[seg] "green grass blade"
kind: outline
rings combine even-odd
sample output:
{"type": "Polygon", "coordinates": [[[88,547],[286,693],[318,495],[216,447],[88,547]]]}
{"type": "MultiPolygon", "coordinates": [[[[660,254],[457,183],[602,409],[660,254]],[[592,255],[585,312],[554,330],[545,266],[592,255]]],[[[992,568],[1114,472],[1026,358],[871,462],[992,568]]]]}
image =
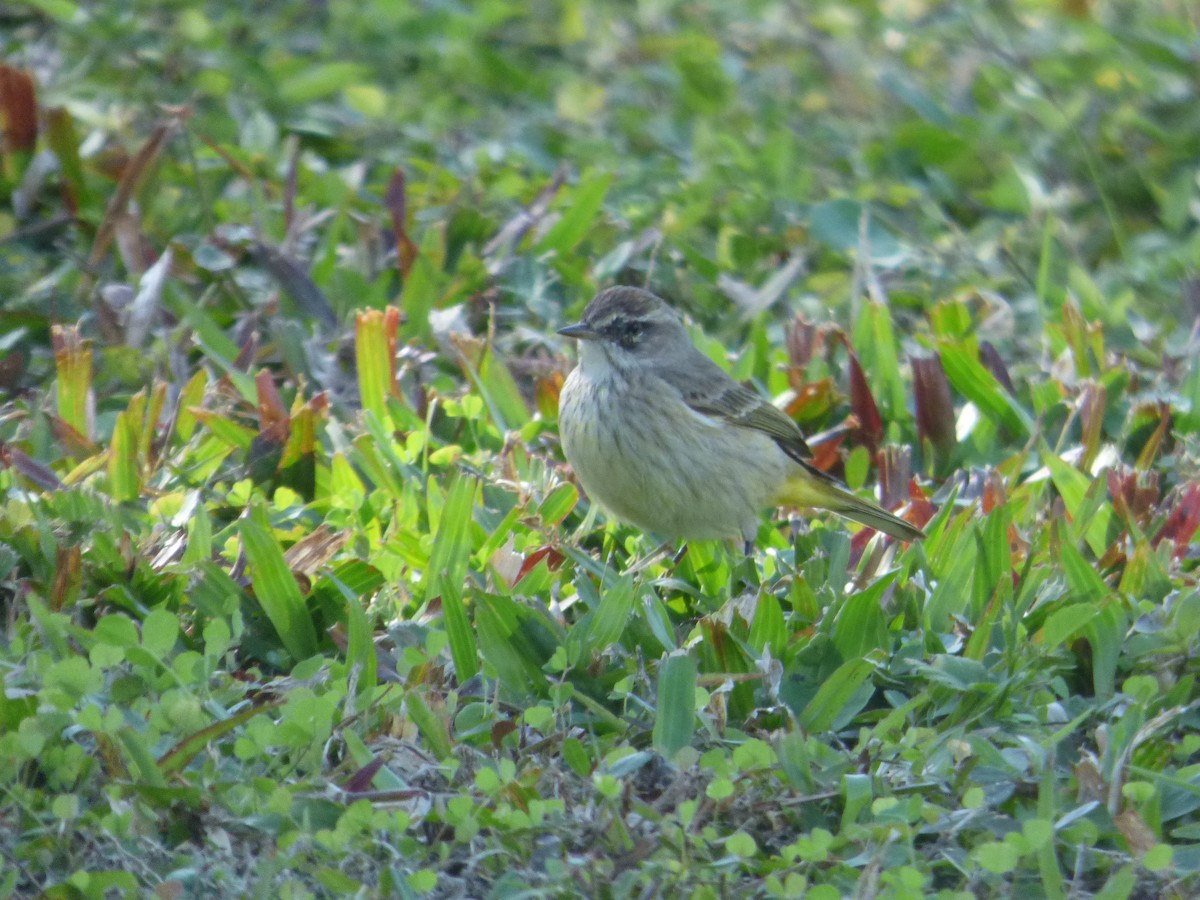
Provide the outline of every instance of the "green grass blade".
{"type": "Polygon", "coordinates": [[[539,245],[539,251],[552,250],[565,255],[584,238],[598,214],[612,179],[612,175],[604,174],[584,179],[569,195],[569,201],[563,216],[547,233],[539,245]]]}
{"type": "Polygon", "coordinates": [[[800,723],[810,732],[823,732],[829,730],[858,690],[876,669],[875,664],[867,659],[853,659],[841,665],[826,679],[800,715],[800,723]]]}
{"type": "Polygon", "coordinates": [[[141,474],[137,449],[137,438],[134,425],[128,412],[123,410],[117,417],[111,443],[109,448],[107,469],[109,492],[112,499],[118,502],[128,502],[137,499],[141,492],[141,474]]]}
{"type": "Polygon", "coordinates": [[[478,672],[478,653],[474,636],[463,600],[463,586],[471,553],[470,528],[479,481],[472,477],[458,474],[451,485],[442,508],[425,581],[424,601],[440,596],[451,653],[459,680],[464,682],[478,672]]]}
{"type": "Polygon", "coordinates": [[[369,310],[359,313],[356,319],[355,346],[358,384],[361,406],[372,413],[382,422],[389,423],[390,419],[387,409],[387,399],[394,383],[393,353],[390,346],[395,340],[389,341],[388,318],[382,310],[369,310]]]}
{"type": "Polygon", "coordinates": [[[576,656],[575,660],[588,658],[591,654],[601,652],[618,641],[627,625],[632,609],[635,595],[633,579],[627,575],[622,575],[604,589],[598,607],[593,611],[580,639],[581,656],[576,656]]]}
{"type": "Polygon", "coordinates": [[[977,353],[969,342],[965,343],[938,341],[938,348],[943,367],[950,382],[957,391],[977,406],[984,415],[1002,425],[1013,435],[1019,437],[1029,436],[1033,429],[1033,419],[1011,396],[991,372],[979,361],[977,353]]]}
{"type": "Polygon", "coordinates": [[[352,669],[357,669],[357,692],[359,697],[370,698],[377,684],[377,655],[370,623],[363,605],[356,596],[348,596],[346,600],[348,643],[346,654],[347,665],[352,669]]]}
{"type": "Polygon", "coordinates": [[[313,623],[295,577],[285,562],[282,549],[272,532],[262,508],[256,507],[251,510],[250,517],[242,520],[239,530],[249,566],[249,572],[256,600],[274,627],[283,645],[297,662],[313,656],[317,651],[317,641],[313,623]]]}
{"type": "Polygon", "coordinates": [[[695,732],[695,692],[697,681],[697,662],[685,652],[675,652],[665,657],[659,669],[656,714],[652,737],[653,748],[670,761],[681,749],[690,746],[695,732]]]}

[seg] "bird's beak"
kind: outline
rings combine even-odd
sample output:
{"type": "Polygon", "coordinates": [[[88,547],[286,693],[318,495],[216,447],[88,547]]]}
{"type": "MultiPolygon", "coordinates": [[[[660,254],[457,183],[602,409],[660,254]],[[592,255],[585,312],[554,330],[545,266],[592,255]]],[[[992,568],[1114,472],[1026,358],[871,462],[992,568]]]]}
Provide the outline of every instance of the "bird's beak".
{"type": "Polygon", "coordinates": [[[559,329],[557,333],[572,338],[583,340],[593,340],[599,338],[599,333],[589,326],[581,322],[576,324],[569,325],[559,329]]]}

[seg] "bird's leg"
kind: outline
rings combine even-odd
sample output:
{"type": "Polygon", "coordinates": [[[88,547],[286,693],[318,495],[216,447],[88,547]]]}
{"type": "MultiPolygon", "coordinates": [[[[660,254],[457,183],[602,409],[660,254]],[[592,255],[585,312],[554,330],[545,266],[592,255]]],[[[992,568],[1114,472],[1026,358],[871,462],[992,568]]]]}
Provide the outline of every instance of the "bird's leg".
{"type": "Polygon", "coordinates": [[[672,561],[672,567],[674,568],[678,566],[687,553],[688,545],[682,542],[679,549],[676,553],[672,561]]]}

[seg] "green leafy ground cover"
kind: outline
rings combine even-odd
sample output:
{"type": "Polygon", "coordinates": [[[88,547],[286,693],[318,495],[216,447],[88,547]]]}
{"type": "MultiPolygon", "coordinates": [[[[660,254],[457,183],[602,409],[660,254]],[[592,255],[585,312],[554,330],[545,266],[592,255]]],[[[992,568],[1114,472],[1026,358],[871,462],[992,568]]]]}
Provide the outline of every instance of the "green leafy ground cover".
{"type": "Polygon", "coordinates": [[[1197,729],[1200,322],[1200,21],[1189,2],[558,2],[92,3],[40,0],[0,7],[5,137],[0,218],[0,844],[2,896],[425,896],[1189,897],[1200,891],[1200,734],[1197,729]],[[556,395],[571,352],[554,334],[601,285],[648,284],[687,313],[705,349],[816,432],[820,464],[927,525],[922,545],[889,547],[833,518],[765,521],[751,559],[704,542],[668,552],[592,510],[573,484],[555,435],[556,395]]]}

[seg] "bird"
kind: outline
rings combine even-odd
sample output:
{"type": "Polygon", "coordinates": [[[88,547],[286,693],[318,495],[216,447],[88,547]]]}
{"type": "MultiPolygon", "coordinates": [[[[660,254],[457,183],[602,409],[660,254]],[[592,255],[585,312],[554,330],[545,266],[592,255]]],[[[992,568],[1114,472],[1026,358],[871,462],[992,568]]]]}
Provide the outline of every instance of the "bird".
{"type": "Polygon", "coordinates": [[[921,529],[857,495],[816,467],[798,424],[756,391],[740,383],[695,347],[679,315],[662,299],[641,287],[619,286],[601,290],[587,306],[578,322],[558,329],[559,334],[579,341],[578,363],[566,379],[559,397],[559,430],[564,453],[586,493],[618,518],[654,535],[681,540],[741,539],[748,550],[753,545],[764,509],[782,506],[826,509],[908,543],[925,537],[921,529]]]}

